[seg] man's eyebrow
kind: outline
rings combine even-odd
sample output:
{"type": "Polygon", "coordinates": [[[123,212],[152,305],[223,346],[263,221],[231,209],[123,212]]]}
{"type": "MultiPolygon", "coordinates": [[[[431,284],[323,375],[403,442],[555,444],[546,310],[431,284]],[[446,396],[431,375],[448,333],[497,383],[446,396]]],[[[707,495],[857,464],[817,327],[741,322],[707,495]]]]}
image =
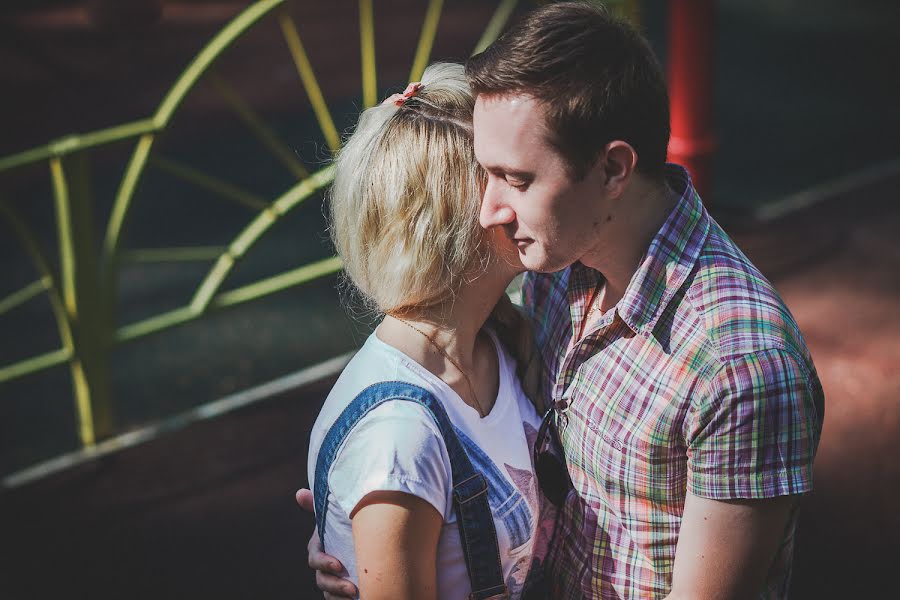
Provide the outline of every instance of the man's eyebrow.
{"type": "Polygon", "coordinates": [[[516,177],[525,178],[531,177],[533,175],[531,172],[513,168],[502,164],[496,164],[492,165],[481,165],[487,171],[495,174],[500,173],[516,177]]]}

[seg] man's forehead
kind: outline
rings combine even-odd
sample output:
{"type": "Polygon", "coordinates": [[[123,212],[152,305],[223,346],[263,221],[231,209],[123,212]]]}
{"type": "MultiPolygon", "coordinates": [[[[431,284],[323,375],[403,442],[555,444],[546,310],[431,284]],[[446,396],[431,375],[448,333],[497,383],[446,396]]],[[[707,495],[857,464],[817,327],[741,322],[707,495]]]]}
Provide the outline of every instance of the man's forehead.
{"type": "Polygon", "coordinates": [[[520,93],[506,93],[502,94],[479,94],[476,98],[475,109],[483,115],[489,115],[493,118],[532,119],[536,117],[542,119],[544,108],[539,101],[528,95],[520,93]]]}
{"type": "Polygon", "coordinates": [[[480,94],[476,99],[474,125],[476,153],[480,155],[489,155],[501,150],[505,153],[526,151],[533,146],[545,146],[547,142],[544,114],[544,108],[540,102],[529,96],[521,94],[487,95],[480,94]]]}

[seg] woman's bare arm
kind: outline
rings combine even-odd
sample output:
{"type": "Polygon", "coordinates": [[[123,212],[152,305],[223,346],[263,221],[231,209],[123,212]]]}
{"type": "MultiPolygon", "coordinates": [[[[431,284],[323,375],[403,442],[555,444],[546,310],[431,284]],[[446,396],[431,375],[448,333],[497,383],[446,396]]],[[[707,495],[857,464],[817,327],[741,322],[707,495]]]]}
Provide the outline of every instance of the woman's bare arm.
{"type": "Polygon", "coordinates": [[[423,499],[401,492],[373,492],[364,497],[351,515],[360,597],[370,600],[387,599],[395,600],[412,599],[433,600],[437,598],[437,548],[443,519],[434,507],[423,499]]]}

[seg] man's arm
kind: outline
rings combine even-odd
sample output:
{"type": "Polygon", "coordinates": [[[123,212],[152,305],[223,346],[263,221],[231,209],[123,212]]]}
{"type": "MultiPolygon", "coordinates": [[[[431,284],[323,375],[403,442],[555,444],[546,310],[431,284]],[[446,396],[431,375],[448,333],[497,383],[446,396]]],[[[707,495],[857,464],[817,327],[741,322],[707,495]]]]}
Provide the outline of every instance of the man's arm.
{"type": "Polygon", "coordinates": [[[821,390],[815,377],[797,354],[774,348],[727,358],[695,396],[687,423],[688,461],[687,494],[673,569],[673,588],[670,598],[757,598],[764,585],[800,494],[812,490],[812,467],[821,426],[821,390]]]}
{"type": "Polygon", "coordinates": [[[683,518],[674,563],[672,590],[667,600],[692,599],[740,600],[757,598],[784,534],[796,497],[788,496],[755,500],[713,500],[696,496],[688,492],[685,502],[683,518]]]}

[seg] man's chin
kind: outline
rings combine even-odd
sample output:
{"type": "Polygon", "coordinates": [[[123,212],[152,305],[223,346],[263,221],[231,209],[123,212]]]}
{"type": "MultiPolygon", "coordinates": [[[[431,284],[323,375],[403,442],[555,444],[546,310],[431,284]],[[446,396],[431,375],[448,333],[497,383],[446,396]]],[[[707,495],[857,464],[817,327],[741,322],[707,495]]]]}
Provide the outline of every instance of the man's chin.
{"type": "Polygon", "coordinates": [[[553,259],[545,254],[535,255],[538,253],[532,252],[527,253],[520,251],[519,258],[526,269],[529,271],[541,273],[552,273],[560,271],[569,266],[569,264],[553,259]]]}

